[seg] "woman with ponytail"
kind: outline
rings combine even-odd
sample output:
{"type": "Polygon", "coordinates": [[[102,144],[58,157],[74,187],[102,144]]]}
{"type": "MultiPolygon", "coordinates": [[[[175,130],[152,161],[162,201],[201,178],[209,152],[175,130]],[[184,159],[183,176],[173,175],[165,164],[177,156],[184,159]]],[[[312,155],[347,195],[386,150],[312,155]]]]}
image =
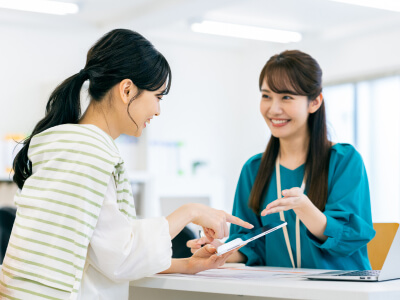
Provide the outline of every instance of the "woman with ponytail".
{"type": "MultiPolygon", "coordinates": [[[[306,53],[294,50],[280,53],[271,57],[263,68],[259,78],[259,86],[261,93],[260,111],[271,132],[271,136],[265,151],[250,158],[243,167],[239,180],[234,201],[233,214],[259,227],[277,220],[287,221],[287,227],[270,234],[243,247],[229,258],[229,262],[244,262],[248,265],[262,265],[282,267],[329,269],[366,270],[371,268],[367,253],[367,244],[375,235],[372,225],[369,189],[366,171],[360,154],[349,144],[333,143],[328,140],[324,101],[322,93],[322,72],[316,60],[306,53]]],[[[209,241],[207,237],[187,242],[193,252],[209,241]]],[[[228,242],[249,231],[232,225],[228,242]]],[[[219,241],[212,241],[213,246],[219,246],[219,241]]]]}
{"type": "Polygon", "coordinates": [[[17,214],[0,275],[0,298],[15,299],[128,299],[129,281],[160,272],[169,273],[193,273],[220,266],[232,253],[221,256],[215,256],[215,248],[210,245],[203,248],[187,259],[171,259],[171,240],[190,222],[203,226],[210,239],[225,237],[228,232],[227,221],[250,229],[254,226],[229,214],[198,204],[186,204],[167,217],[137,220],[131,188],[122,159],[113,140],[123,133],[138,137],[153,117],[160,114],[160,100],[170,89],[171,71],[167,61],[143,36],[130,30],[116,29],[106,34],[89,50],[85,67],[78,73],[68,78],[53,91],[47,104],[45,117],[40,120],[14,160],[14,182],[20,187],[15,197],[17,214]],[[80,109],[80,93],[83,83],[89,79],[90,104],[82,116],[80,109]]]}

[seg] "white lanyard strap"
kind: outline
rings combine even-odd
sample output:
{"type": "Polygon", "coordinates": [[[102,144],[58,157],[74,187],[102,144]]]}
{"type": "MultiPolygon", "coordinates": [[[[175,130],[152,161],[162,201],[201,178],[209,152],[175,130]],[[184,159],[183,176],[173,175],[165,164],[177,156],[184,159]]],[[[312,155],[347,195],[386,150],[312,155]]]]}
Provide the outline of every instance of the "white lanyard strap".
{"type": "MultiPolygon", "coordinates": [[[[296,217],[296,241],[297,263],[297,267],[301,269],[301,255],[300,234],[300,221],[297,215],[296,217]]],[[[276,160],[276,173],[277,191],[278,199],[282,199],[281,186],[280,169],[279,154],[276,160]]],[[[293,257],[293,255],[288,234],[287,227],[285,226],[283,227],[282,227],[286,244],[288,251],[288,252],[293,268],[296,268],[293,257]]],[[[280,220],[285,222],[284,212],[282,211],[278,213],[280,214],[280,220]]],[[[305,186],[305,175],[301,186],[302,191],[304,192],[305,186]]]]}

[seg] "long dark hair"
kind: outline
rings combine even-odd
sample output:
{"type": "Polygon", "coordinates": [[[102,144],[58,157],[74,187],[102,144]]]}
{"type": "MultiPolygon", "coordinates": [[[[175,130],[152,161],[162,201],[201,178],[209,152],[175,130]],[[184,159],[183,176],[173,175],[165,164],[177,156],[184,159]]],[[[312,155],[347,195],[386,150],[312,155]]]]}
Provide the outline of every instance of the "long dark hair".
{"type": "MultiPolygon", "coordinates": [[[[270,58],[262,70],[259,79],[259,86],[261,91],[262,84],[266,79],[270,89],[276,93],[288,93],[294,95],[298,95],[307,96],[309,101],[316,99],[322,91],[322,71],[317,61],[307,54],[297,50],[285,51],[270,58]]],[[[317,208],[323,211],[326,205],[328,189],[328,176],[331,144],[327,135],[326,115],[324,101],[320,107],[315,113],[309,115],[308,120],[308,128],[310,135],[308,150],[305,166],[305,173],[307,176],[306,185],[307,195],[317,208]]],[[[279,138],[271,136],[266,149],[263,154],[260,166],[250,195],[249,206],[255,213],[259,213],[261,204],[271,179],[280,147],[279,138]]]]}
{"type": "Polygon", "coordinates": [[[92,101],[101,101],[113,86],[125,79],[130,79],[138,89],[137,94],[132,97],[128,105],[128,115],[135,122],[129,114],[129,106],[144,90],[157,91],[164,83],[168,82],[163,94],[168,94],[171,83],[171,70],[167,61],[161,53],[157,51],[151,43],[141,35],[136,32],[125,29],[116,29],[107,33],[94,44],[88,52],[85,67],[78,73],[64,80],[51,94],[46,107],[45,117],[38,122],[30,136],[23,142],[23,146],[16,156],[13,163],[14,173],[13,180],[21,190],[25,181],[32,173],[32,164],[28,157],[29,144],[33,136],[55,126],[68,123],[77,124],[81,116],[80,101],[80,92],[84,82],[89,79],[89,87],[88,92],[92,101]]]}

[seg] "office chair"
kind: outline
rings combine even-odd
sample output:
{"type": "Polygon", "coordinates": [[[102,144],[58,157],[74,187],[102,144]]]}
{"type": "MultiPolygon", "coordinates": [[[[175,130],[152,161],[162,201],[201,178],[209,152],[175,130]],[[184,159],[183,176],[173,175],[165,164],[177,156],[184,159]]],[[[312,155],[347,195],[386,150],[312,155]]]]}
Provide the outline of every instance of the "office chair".
{"type": "Polygon", "coordinates": [[[186,245],[187,241],[193,239],[197,238],[196,237],[192,230],[191,231],[188,227],[184,227],[182,231],[172,240],[172,258],[186,258],[192,256],[192,254],[190,250],[186,245]]]}
{"type": "Polygon", "coordinates": [[[381,270],[395,235],[399,226],[399,223],[374,223],[373,226],[376,232],[376,236],[367,244],[368,254],[372,269],[375,270],[381,270]]]}
{"type": "Polygon", "coordinates": [[[12,207],[0,207],[0,264],[2,264],[6,251],[9,240],[14,222],[16,214],[16,209],[12,207]]]}

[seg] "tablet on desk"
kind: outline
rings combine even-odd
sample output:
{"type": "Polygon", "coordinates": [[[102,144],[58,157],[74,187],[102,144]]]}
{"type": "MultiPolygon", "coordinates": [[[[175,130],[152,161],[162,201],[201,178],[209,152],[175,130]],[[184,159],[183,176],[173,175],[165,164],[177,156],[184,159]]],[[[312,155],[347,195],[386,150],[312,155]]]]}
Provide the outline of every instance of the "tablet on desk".
{"type": "Polygon", "coordinates": [[[269,233],[274,231],[282,227],[287,225],[287,223],[282,221],[275,221],[277,222],[272,222],[262,227],[255,229],[252,230],[248,233],[242,236],[222,245],[217,248],[217,255],[221,255],[232,250],[244,245],[269,233]]]}

